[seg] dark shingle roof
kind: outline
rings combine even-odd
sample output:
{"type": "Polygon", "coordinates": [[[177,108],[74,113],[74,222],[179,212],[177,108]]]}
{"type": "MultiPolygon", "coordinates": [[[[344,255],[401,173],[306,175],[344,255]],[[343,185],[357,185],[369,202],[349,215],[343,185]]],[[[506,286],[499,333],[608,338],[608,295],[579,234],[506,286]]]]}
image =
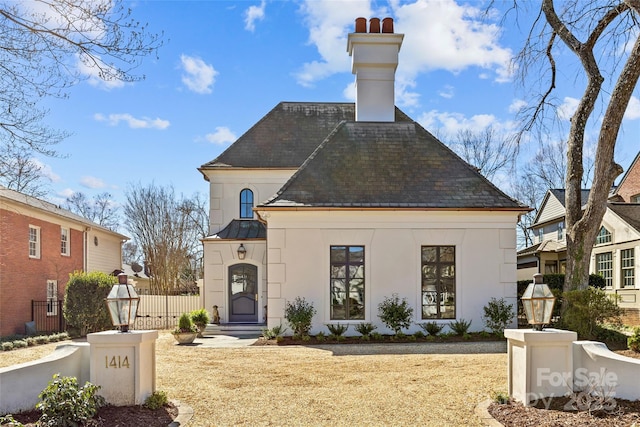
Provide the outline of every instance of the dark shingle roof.
{"type": "Polygon", "coordinates": [[[228,225],[213,236],[214,238],[235,240],[250,239],[266,239],[266,230],[264,224],[256,220],[241,220],[233,219],[228,225]]]}
{"type": "Polygon", "coordinates": [[[298,206],[317,207],[375,207],[489,209],[528,210],[524,206],[507,196],[428,132],[415,122],[343,122],[335,129],[274,197],[261,206],[282,207],[298,206]]]}
{"type": "MultiPolygon", "coordinates": [[[[566,208],[565,203],[565,196],[566,190],[564,189],[550,189],[549,191],[561,202],[562,206],[566,208]]],[[[581,192],[581,203],[583,207],[587,202],[590,193],[590,189],[582,189],[581,192]]]]}
{"type": "Polygon", "coordinates": [[[634,203],[608,203],[608,207],[621,218],[638,231],[640,231],[640,204],[634,203]]]}
{"type": "MultiPolygon", "coordinates": [[[[340,122],[346,120],[355,120],[355,103],[315,103],[281,102],[218,157],[210,162],[203,164],[200,169],[207,169],[225,167],[250,168],[298,168],[340,122]]],[[[407,121],[411,120],[402,112],[396,108],[396,121],[407,121]]]]}

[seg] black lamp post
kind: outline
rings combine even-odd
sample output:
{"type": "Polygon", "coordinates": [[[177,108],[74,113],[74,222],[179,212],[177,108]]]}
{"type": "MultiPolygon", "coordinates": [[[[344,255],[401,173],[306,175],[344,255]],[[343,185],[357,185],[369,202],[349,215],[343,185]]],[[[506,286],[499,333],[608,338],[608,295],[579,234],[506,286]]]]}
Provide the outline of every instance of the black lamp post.
{"type": "Polygon", "coordinates": [[[525,313],[529,324],[531,324],[535,330],[542,331],[543,326],[550,323],[554,305],[556,300],[547,284],[542,283],[543,274],[538,273],[533,276],[534,281],[528,285],[521,298],[525,313]]]}
{"type": "Polygon", "coordinates": [[[133,325],[137,312],[140,298],[137,294],[133,286],[128,283],[126,274],[123,273],[118,275],[118,284],[115,284],[110,291],[105,301],[112,320],[113,325],[119,327],[120,332],[128,332],[130,325],[133,325]]]}

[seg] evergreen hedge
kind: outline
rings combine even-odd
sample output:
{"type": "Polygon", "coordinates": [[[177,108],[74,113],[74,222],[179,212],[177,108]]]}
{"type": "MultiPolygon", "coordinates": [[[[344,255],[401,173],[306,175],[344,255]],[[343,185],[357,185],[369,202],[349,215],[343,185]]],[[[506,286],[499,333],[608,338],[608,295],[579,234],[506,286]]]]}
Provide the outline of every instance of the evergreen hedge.
{"type": "Polygon", "coordinates": [[[72,273],[66,287],[63,310],[64,317],[69,327],[77,330],[81,336],[91,333],[114,328],[106,306],[105,299],[113,286],[117,282],[117,278],[102,272],[94,272],[88,273],[76,271],[72,273]]]}

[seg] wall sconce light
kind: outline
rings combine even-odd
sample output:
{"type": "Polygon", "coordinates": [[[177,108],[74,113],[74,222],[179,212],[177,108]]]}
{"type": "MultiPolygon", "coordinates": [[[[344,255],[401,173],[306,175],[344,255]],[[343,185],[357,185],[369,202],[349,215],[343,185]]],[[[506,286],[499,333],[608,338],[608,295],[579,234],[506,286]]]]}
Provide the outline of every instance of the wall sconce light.
{"type": "Polygon", "coordinates": [[[112,320],[113,325],[119,327],[121,332],[128,332],[129,326],[134,324],[138,308],[140,298],[132,285],[128,284],[128,278],[126,274],[118,274],[118,283],[113,286],[105,300],[112,320]]]}
{"type": "Polygon", "coordinates": [[[244,260],[246,255],[246,249],[243,244],[240,244],[240,245],[237,250],[238,257],[240,260],[244,260]]]}
{"type": "Polygon", "coordinates": [[[543,274],[538,273],[533,275],[534,281],[528,285],[521,298],[525,313],[529,324],[531,324],[535,330],[542,331],[544,325],[550,323],[553,310],[556,299],[553,295],[547,284],[542,283],[543,274]]]}

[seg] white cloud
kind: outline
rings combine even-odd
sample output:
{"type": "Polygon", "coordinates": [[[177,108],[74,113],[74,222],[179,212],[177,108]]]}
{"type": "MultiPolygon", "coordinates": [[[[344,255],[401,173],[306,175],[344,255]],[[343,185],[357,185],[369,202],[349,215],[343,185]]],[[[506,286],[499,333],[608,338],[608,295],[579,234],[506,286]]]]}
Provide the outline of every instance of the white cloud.
{"type": "Polygon", "coordinates": [[[624,119],[633,120],[640,119],[640,101],[636,96],[632,96],[630,100],[624,115],[624,119]]]}
{"type": "Polygon", "coordinates": [[[183,54],[181,57],[181,63],[184,73],[182,76],[182,82],[192,91],[201,94],[208,94],[212,92],[212,87],[215,82],[215,78],[218,73],[213,66],[206,63],[201,58],[188,56],[183,54]]]}
{"type": "Polygon", "coordinates": [[[103,180],[100,179],[95,177],[89,176],[83,176],[80,180],[80,184],[85,187],[87,188],[94,189],[104,188],[106,185],[103,180]]]}
{"type": "Polygon", "coordinates": [[[140,118],[136,118],[127,113],[113,114],[106,116],[100,113],[94,114],[94,119],[98,121],[105,122],[112,126],[117,126],[121,122],[126,122],[130,128],[137,129],[142,129],[142,128],[163,130],[169,127],[171,122],[158,118],[153,119],[145,117],[140,118]]]}
{"type": "Polygon", "coordinates": [[[245,29],[252,32],[255,30],[255,21],[259,20],[263,20],[265,16],[266,1],[262,0],[260,6],[250,6],[245,12],[245,29]]]}
{"type": "MultiPolygon", "coordinates": [[[[89,84],[95,87],[107,90],[124,87],[126,85],[123,81],[116,79],[105,80],[102,76],[103,73],[99,67],[90,60],[82,60],[79,56],[76,65],[81,75],[85,76],[89,84]]],[[[109,73],[113,68],[103,63],[99,65],[109,73]]],[[[96,54],[95,58],[100,59],[96,54]]],[[[111,73],[116,74],[112,70],[111,73]]]]}
{"type": "Polygon", "coordinates": [[[515,114],[519,112],[525,107],[527,106],[527,102],[521,99],[514,99],[512,103],[509,105],[508,110],[510,113],[515,114]]]}
{"type": "Polygon", "coordinates": [[[206,141],[214,144],[223,145],[234,141],[238,138],[229,128],[225,127],[216,127],[215,132],[207,134],[205,137],[206,141]]]}
{"type": "Polygon", "coordinates": [[[44,163],[38,159],[34,158],[31,159],[36,166],[40,168],[40,173],[41,171],[42,175],[49,179],[53,182],[57,182],[61,181],[61,177],[53,171],[50,165],[44,163]]]}
{"type": "Polygon", "coordinates": [[[580,100],[575,98],[569,97],[565,97],[562,104],[558,108],[558,115],[561,119],[566,120],[570,120],[577,108],[580,100]]]}
{"type": "Polygon", "coordinates": [[[63,197],[65,200],[70,197],[75,193],[75,191],[69,188],[67,188],[58,192],[57,194],[63,197]]]}
{"type": "Polygon", "coordinates": [[[450,138],[454,137],[461,131],[470,131],[475,133],[480,132],[490,127],[495,130],[501,133],[510,134],[516,127],[515,123],[511,121],[500,121],[494,115],[488,114],[479,114],[468,117],[461,113],[451,112],[445,112],[434,110],[422,114],[417,120],[424,128],[437,135],[443,138],[450,138]]]}
{"type": "Polygon", "coordinates": [[[410,3],[390,2],[392,12],[383,9],[372,11],[372,1],[337,2],[330,0],[306,0],[301,8],[309,30],[309,43],[316,46],[321,59],[304,64],[302,68],[295,76],[299,84],[311,87],[314,82],[335,73],[346,72],[350,69],[350,59],[345,53],[348,33],[353,31],[354,17],[395,16],[395,32],[405,34],[396,78],[397,82],[404,80],[406,86],[398,88],[398,105],[412,105],[417,102],[417,94],[407,90],[415,80],[417,74],[439,69],[447,70],[456,73],[473,66],[480,68],[479,77],[490,75],[498,82],[508,81],[511,75],[510,64],[512,52],[499,44],[500,25],[487,23],[482,8],[474,8],[473,4],[459,5],[453,0],[416,0],[410,3]]]}
{"type": "Polygon", "coordinates": [[[444,98],[449,99],[453,98],[454,94],[455,91],[453,86],[449,85],[445,85],[438,93],[438,95],[444,98]]]}

